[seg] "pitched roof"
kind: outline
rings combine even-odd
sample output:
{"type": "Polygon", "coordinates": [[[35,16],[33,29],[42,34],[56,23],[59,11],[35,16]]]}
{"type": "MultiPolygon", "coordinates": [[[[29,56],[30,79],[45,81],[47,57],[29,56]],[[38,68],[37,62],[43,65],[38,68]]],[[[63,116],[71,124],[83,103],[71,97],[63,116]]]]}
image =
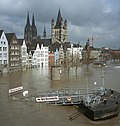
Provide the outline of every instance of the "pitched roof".
{"type": "Polygon", "coordinates": [[[2,34],[4,30],[0,30],[0,38],[2,34]]]}
{"type": "Polygon", "coordinates": [[[60,10],[59,8],[57,20],[55,28],[58,29],[60,28],[61,22],[62,21],[63,21],[60,10]]]}
{"type": "Polygon", "coordinates": [[[44,45],[45,46],[50,46],[51,44],[51,39],[40,39],[40,43],[44,45]]]}
{"type": "MultiPolygon", "coordinates": [[[[9,43],[15,35],[15,38],[16,36],[16,34],[14,33],[6,33],[6,36],[9,43]]],[[[16,39],[17,39],[18,38],[16,38],[16,39]]]]}

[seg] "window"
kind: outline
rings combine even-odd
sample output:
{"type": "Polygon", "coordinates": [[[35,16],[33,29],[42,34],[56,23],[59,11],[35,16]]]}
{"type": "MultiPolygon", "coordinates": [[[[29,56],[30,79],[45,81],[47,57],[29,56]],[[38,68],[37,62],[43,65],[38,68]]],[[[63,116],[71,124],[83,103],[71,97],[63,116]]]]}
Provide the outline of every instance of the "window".
{"type": "Polygon", "coordinates": [[[0,47],[0,51],[2,51],[2,47],[0,47]]]}
{"type": "Polygon", "coordinates": [[[4,60],[4,64],[7,64],[7,60],[4,60]]]}
{"type": "Polygon", "coordinates": [[[7,58],[7,53],[4,53],[4,58],[7,58]]]}
{"type": "Polygon", "coordinates": [[[42,55],[41,53],[41,57],[44,57],[43,53],[42,55]]]}
{"type": "Polygon", "coordinates": [[[3,51],[7,51],[7,47],[3,47],[3,51]]]}

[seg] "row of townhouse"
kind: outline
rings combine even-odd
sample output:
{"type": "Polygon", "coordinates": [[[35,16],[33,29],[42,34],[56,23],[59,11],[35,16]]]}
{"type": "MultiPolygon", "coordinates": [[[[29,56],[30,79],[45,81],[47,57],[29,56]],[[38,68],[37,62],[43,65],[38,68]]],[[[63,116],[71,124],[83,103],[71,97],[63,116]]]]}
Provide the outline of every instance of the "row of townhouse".
{"type": "Polygon", "coordinates": [[[64,49],[63,45],[58,46],[58,48],[54,48],[53,50],[50,50],[48,46],[47,46],[42,45],[44,44],[36,43],[34,50],[30,50],[29,52],[27,51],[28,49],[27,45],[24,39],[23,42],[21,46],[21,53],[22,67],[25,68],[34,67],[38,67],[49,66],[49,67],[53,65],[60,65],[64,63],[66,62],[64,61],[66,61],[68,57],[73,56],[73,57],[78,56],[80,60],[81,58],[82,60],[82,53],[83,47],[81,46],[74,46],[77,44],[70,44],[70,46],[68,48],[64,49]]]}
{"type": "Polygon", "coordinates": [[[39,45],[41,44],[37,43],[36,46],[35,50],[30,50],[28,53],[27,49],[28,50],[25,40],[23,40],[23,42],[21,46],[21,60],[22,68],[27,68],[38,67],[43,66],[41,67],[46,66],[48,66],[48,53],[49,55],[48,50],[49,50],[48,47],[43,46],[43,44],[39,45]]]}
{"type": "Polygon", "coordinates": [[[4,70],[2,69],[6,68],[6,71],[16,70],[20,69],[20,46],[19,44],[16,36],[15,33],[5,33],[4,30],[0,30],[0,70],[4,70]]]}
{"type": "MultiPolygon", "coordinates": [[[[46,46],[42,43],[38,42],[34,43],[34,47],[33,45],[27,45],[25,40],[22,40],[21,44],[17,38],[15,33],[5,33],[4,30],[0,30],[0,67],[3,66],[7,68],[8,70],[9,71],[14,70],[18,70],[22,68],[27,68],[48,66],[55,65],[60,65],[66,62],[67,59],[71,57],[71,58],[76,57],[80,59],[81,61],[84,57],[83,53],[84,51],[84,47],[83,47],[78,44],[65,44],[68,46],[66,46],[63,44],[61,44],[53,49],[54,50],[50,50],[50,45],[46,45],[46,46]]],[[[100,52],[96,50],[92,50],[91,53],[92,56],[90,57],[94,57],[97,58],[99,53],[100,52]]],[[[55,42],[54,45],[56,45],[55,42]]],[[[53,46],[52,43],[51,46],[53,46]]]]}

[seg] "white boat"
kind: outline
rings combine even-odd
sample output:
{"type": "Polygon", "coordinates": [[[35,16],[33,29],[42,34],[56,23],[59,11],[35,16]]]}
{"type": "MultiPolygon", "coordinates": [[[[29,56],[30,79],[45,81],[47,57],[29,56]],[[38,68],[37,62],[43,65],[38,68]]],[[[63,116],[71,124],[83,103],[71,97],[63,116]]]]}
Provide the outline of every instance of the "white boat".
{"type": "Polygon", "coordinates": [[[46,97],[36,97],[36,102],[52,102],[60,100],[59,99],[59,97],[57,96],[50,96],[46,97]]]}

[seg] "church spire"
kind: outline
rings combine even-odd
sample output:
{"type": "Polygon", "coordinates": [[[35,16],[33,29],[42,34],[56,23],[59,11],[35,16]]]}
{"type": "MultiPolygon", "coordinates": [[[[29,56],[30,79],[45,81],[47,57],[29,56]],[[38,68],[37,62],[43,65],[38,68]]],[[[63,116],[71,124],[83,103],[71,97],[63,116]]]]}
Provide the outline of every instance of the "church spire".
{"type": "Polygon", "coordinates": [[[35,24],[34,13],[32,19],[32,24],[31,29],[32,27],[32,39],[34,39],[34,41],[37,37],[37,29],[35,24]]]}
{"type": "Polygon", "coordinates": [[[29,14],[29,13],[28,11],[27,18],[27,26],[30,26],[29,14]]]}
{"type": "Polygon", "coordinates": [[[46,27],[44,25],[43,37],[46,38],[46,27]]]}
{"type": "Polygon", "coordinates": [[[61,24],[61,21],[63,21],[60,10],[60,8],[58,12],[57,20],[55,28],[57,29],[60,28],[61,24]]]}
{"type": "Polygon", "coordinates": [[[35,26],[34,14],[33,13],[32,22],[32,26],[35,26]]]}

